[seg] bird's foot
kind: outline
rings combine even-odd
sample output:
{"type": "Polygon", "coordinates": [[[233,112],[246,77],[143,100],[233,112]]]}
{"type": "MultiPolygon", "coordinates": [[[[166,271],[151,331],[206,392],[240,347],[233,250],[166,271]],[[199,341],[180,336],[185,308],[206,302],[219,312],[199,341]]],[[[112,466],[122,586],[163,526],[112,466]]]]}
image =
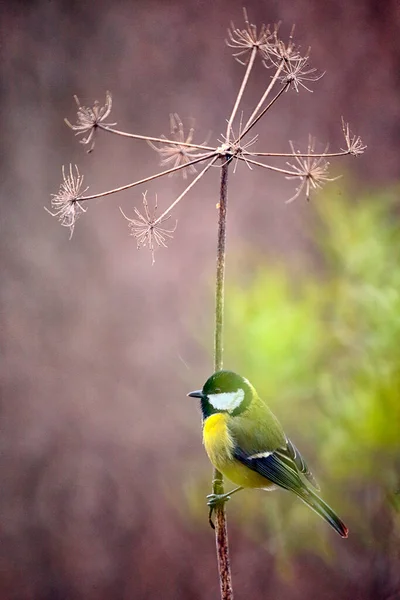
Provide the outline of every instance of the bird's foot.
{"type": "Polygon", "coordinates": [[[207,505],[211,508],[215,509],[218,505],[223,504],[230,499],[230,491],[229,493],[221,494],[215,494],[213,493],[206,496],[207,500],[208,500],[207,505]]]}
{"type": "Polygon", "coordinates": [[[213,513],[217,507],[222,505],[230,499],[230,493],[220,494],[216,494],[212,493],[212,494],[207,495],[207,504],[209,507],[209,518],[208,518],[210,526],[214,529],[216,528],[212,519],[213,513]]]}
{"type": "MultiPolygon", "coordinates": [[[[209,521],[211,528],[216,529],[212,520],[212,515],[216,508],[223,506],[224,503],[230,499],[232,495],[243,489],[240,485],[239,487],[235,488],[227,493],[221,494],[217,494],[213,493],[206,496],[208,500],[207,504],[210,508],[209,513],[209,521]]],[[[214,479],[213,486],[219,481],[214,479]]]]}

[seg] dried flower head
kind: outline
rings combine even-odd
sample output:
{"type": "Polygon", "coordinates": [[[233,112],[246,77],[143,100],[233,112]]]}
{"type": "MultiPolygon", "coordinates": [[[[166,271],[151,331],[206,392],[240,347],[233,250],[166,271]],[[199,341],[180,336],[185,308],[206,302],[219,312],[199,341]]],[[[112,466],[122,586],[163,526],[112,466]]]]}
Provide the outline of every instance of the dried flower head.
{"type": "MultiPolygon", "coordinates": [[[[264,65],[268,68],[272,65],[277,66],[281,64],[281,62],[287,63],[291,61],[295,61],[301,58],[300,50],[298,46],[293,42],[293,38],[295,26],[293,25],[287,45],[286,43],[278,37],[278,33],[280,24],[276,24],[272,36],[272,40],[268,45],[264,45],[262,49],[264,65]]],[[[306,56],[308,59],[308,52],[306,56]]]]}
{"type": "Polygon", "coordinates": [[[159,246],[167,247],[166,238],[172,239],[177,225],[177,221],[173,228],[169,230],[159,226],[164,222],[168,221],[171,217],[171,215],[165,217],[159,220],[156,219],[157,203],[157,195],[154,209],[151,215],[146,197],[147,191],[143,195],[144,214],[140,213],[138,209],[134,208],[137,219],[127,217],[120,207],[121,213],[128,222],[131,231],[131,235],[135,237],[137,241],[137,248],[148,247],[151,252],[153,265],[155,261],[154,251],[155,253],[155,245],[159,246]]]}
{"type": "MultiPolygon", "coordinates": [[[[86,107],[81,105],[77,96],[73,96],[78,107],[77,116],[77,123],[74,125],[69,122],[68,119],[64,119],[66,123],[72,130],[76,132],[75,135],[82,135],[87,134],[87,136],[80,140],[80,143],[87,145],[91,143],[88,153],[89,153],[93,150],[95,143],[94,136],[99,124],[104,122],[104,121],[110,114],[112,106],[112,95],[107,90],[105,105],[103,106],[96,100],[93,107],[86,107]]],[[[104,123],[105,126],[113,126],[117,123],[104,123]]]]}
{"type": "MultiPolygon", "coordinates": [[[[195,158],[202,155],[197,149],[192,149],[186,145],[192,143],[195,128],[191,127],[186,137],[185,134],[183,124],[178,114],[170,114],[170,125],[171,139],[177,142],[173,144],[166,144],[161,146],[157,146],[150,141],[148,143],[161,157],[160,165],[164,166],[172,164],[174,168],[191,162],[195,158]]],[[[186,169],[182,169],[181,172],[184,179],[187,179],[187,171],[194,175],[197,171],[193,164],[186,169]]],[[[166,136],[161,135],[161,138],[167,140],[166,136]]],[[[202,145],[206,144],[205,140],[202,145]]],[[[170,176],[174,175],[171,172],[170,176]]]]}
{"type": "Polygon", "coordinates": [[[271,34],[269,27],[264,24],[261,26],[259,32],[257,32],[257,27],[249,22],[246,9],[243,7],[244,19],[246,26],[244,29],[235,28],[233,22],[231,22],[231,28],[228,28],[228,40],[225,40],[227,45],[232,48],[238,49],[239,50],[232,55],[242,64],[246,64],[238,57],[242,56],[250,51],[254,48],[261,50],[268,46],[273,34],[271,34]]]}
{"type": "Polygon", "coordinates": [[[277,78],[284,84],[289,84],[289,87],[293,87],[299,93],[299,85],[311,93],[313,91],[303,82],[313,82],[317,81],[323,77],[325,73],[318,73],[316,68],[309,68],[308,55],[307,56],[294,59],[284,62],[283,74],[277,78]]]}
{"type": "Polygon", "coordinates": [[[367,147],[367,146],[363,144],[360,136],[352,135],[350,130],[349,123],[345,123],[345,122],[342,116],[342,130],[345,138],[346,144],[346,149],[343,148],[341,149],[344,153],[345,151],[354,156],[358,156],[362,154],[367,147]]]}
{"type": "MultiPolygon", "coordinates": [[[[322,156],[312,156],[315,150],[315,139],[310,136],[307,151],[308,156],[297,156],[301,151],[296,151],[292,142],[290,144],[296,163],[297,164],[287,163],[297,174],[287,176],[286,179],[300,179],[300,183],[294,195],[286,203],[293,202],[305,190],[306,200],[310,200],[310,193],[312,189],[321,189],[324,183],[336,180],[339,177],[331,178],[328,177],[328,172],[329,162],[322,156]]],[[[327,147],[324,153],[329,149],[327,147]]]]}
{"type": "Polygon", "coordinates": [[[240,116],[238,135],[235,135],[234,129],[231,125],[228,137],[222,134],[218,141],[221,146],[217,149],[221,152],[221,156],[225,156],[226,160],[229,161],[234,160],[235,164],[232,172],[235,174],[238,166],[239,159],[243,159],[247,167],[251,170],[253,170],[246,157],[249,152],[249,148],[258,141],[259,135],[255,135],[246,142],[242,144],[243,116],[243,111],[240,116]]]}
{"type": "Polygon", "coordinates": [[[82,191],[82,186],[84,177],[80,174],[77,166],[75,164],[75,174],[70,164],[69,173],[65,173],[64,165],[62,168],[63,181],[57,194],[52,194],[51,206],[54,211],[54,213],[45,207],[46,211],[53,216],[58,218],[62,226],[70,228],[70,239],[72,237],[76,221],[82,212],[86,212],[86,209],[80,204],[79,200],[87,190],[88,186],[82,191]]]}

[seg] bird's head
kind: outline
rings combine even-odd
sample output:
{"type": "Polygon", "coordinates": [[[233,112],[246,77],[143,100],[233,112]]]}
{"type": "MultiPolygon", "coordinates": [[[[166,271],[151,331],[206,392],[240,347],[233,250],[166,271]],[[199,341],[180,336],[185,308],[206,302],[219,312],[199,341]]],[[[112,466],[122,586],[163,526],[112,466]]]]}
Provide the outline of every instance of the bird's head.
{"type": "Polygon", "coordinates": [[[250,404],[255,392],[248,380],[237,374],[231,371],[222,370],[213,374],[206,382],[201,390],[190,392],[188,396],[200,399],[203,416],[205,418],[215,413],[228,413],[233,416],[238,415],[248,408],[250,404]]]}

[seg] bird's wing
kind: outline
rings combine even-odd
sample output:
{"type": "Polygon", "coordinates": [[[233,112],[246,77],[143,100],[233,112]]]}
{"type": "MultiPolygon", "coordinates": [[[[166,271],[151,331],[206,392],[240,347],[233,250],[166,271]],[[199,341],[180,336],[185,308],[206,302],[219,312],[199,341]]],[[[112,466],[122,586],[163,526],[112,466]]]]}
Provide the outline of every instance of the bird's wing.
{"type": "Polygon", "coordinates": [[[264,477],[274,484],[293,492],[299,497],[312,509],[323,518],[343,537],[348,537],[348,529],[346,526],[331,508],[310,488],[304,482],[301,477],[301,472],[291,454],[293,454],[292,443],[288,449],[289,442],[285,448],[281,447],[274,451],[267,451],[254,454],[248,454],[238,447],[235,448],[234,455],[237,460],[264,477]]]}
{"type": "Polygon", "coordinates": [[[253,454],[247,453],[237,446],[234,451],[235,458],[247,467],[265,477],[271,482],[285,489],[297,492],[304,489],[305,485],[301,478],[300,473],[302,474],[316,487],[316,483],[304,460],[293,444],[288,439],[286,445],[280,447],[273,451],[260,452],[253,454]]]}
{"type": "Polygon", "coordinates": [[[316,480],[303,457],[294,444],[288,438],[287,440],[286,451],[289,455],[294,461],[298,469],[318,492],[320,488],[316,480]]]}

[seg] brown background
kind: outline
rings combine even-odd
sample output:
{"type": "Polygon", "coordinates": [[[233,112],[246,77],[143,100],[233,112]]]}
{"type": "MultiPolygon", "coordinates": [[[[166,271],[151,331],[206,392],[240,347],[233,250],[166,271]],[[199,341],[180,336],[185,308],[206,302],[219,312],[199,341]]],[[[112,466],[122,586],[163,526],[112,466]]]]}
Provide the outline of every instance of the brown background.
{"type": "MultiPolygon", "coordinates": [[[[168,250],[159,251],[154,268],[145,249],[138,253],[118,210],[120,204],[129,215],[140,202],[140,189],[93,203],[77,225],[73,239],[43,209],[61,182],[61,164],[77,163],[93,193],[149,175],[157,170],[157,155],[144,143],[100,135],[94,153],[88,156],[62,121],[65,116],[74,121],[74,93],[88,106],[111,90],[115,102],[111,118],[122,129],[148,135],[168,134],[168,113],[176,111],[189,126],[195,119],[198,141],[221,136],[243,72],[223,42],[230,19],[242,27],[242,1],[84,1],[1,2],[1,242],[2,248],[1,327],[2,345],[1,376],[0,597],[9,599],[108,598],[205,598],[218,597],[213,538],[205,520],[189,517],[184,485],[193,478],[208,477],[209,467],[201,447],[198,412],[185,398],[185,392],[200,385],[211,369],[212,286],[218,173],[216,168],[174,212],[179,225],[168,250]]],[[[369,147],[364,157],[336,163],[337,172],[348,171],[364,186],[392,183],[399,173],[400,11],[397,0],[304,0],[250,1],[246,3],[252,23],[283,21],[283,35],[296,23],[296,40],[305,48],[312,46],[312,64],[327,73],[312,93],[286,94],[260,129],[260,148],[287,151],[288,138],[305,144],[309,132],[333,147],[341,146],[340,118],[343,114],[369,147]]],[[[273,554],[253,541],[231,520],[233,574],[238,598],[298,599],[307,597],[377,599],[387,597],[368,568],[372,554],[350,568],[349,549],[344,556],[339,539],[332,542],[338,556],[333,565],[306,554],[296,561],[291,578],[280,581],[273,554]]],[[[233,261],[250,247],[269,258],[313,266],[313,251],[307,231],[312,217],[312,203],[283,204],[293,188],[276,176],[240,168],[230,189],[229,242],[233,261]]],[[[157,191],[160,206],[166,206],[183,190],[181,178],[162,180],[148,186],[149,199],[157,191]]],[[[244,104],[248,111],[262,92],[268,73],[258,66],[244,104]]]]}

